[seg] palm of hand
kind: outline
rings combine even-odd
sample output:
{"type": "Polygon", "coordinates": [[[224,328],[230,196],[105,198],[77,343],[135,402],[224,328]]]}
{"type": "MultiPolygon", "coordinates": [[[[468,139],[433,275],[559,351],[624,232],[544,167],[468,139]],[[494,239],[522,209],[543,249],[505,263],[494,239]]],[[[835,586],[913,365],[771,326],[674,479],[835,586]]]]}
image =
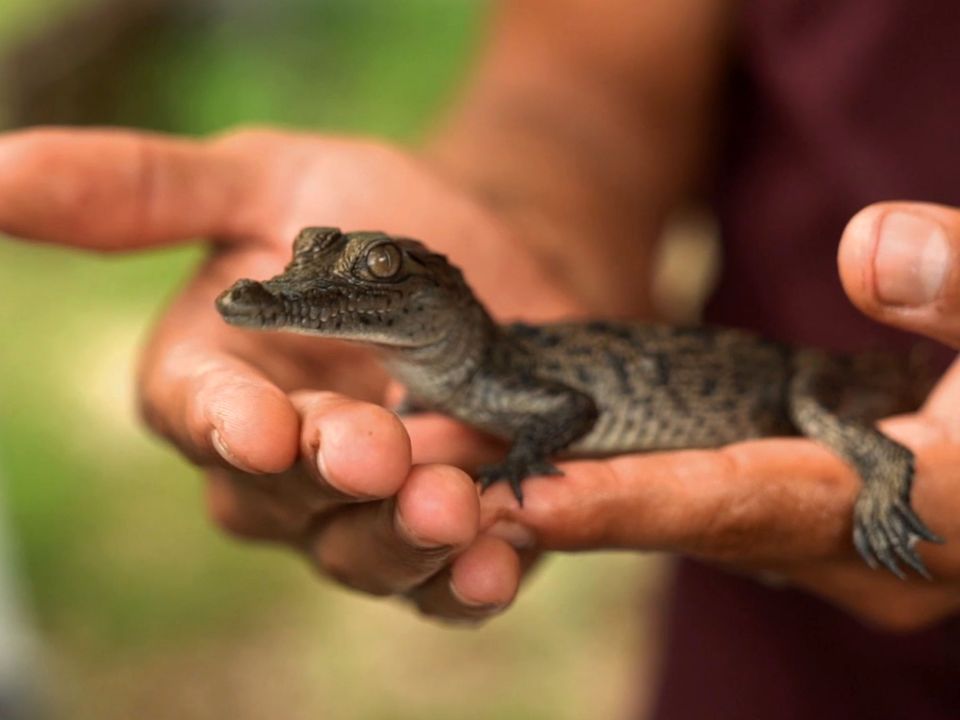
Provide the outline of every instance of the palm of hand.
{"type": "MultiPolygon", "coordinates": [[[[212,304],[217,294],[239,277],[267,278],[289,261],[291,240],[302,226],[323,224],[386,230],[420,237],[476,270],[476,285],[494,288],[501,262],[519,277],[538,277],[537,263],[519,253],[488,252],[489,244],[508,243],[506,227],[489,211],[406,154],[378,144],[267,132],[243,132],[204,144],[116,131],[42,130],[9,136],[0,147],[6,170],[0,226],[10,234],[83,247],[114,250],[168,244],[202,236],[216,239],[212,253],[160,322],[144,354],[140,375],[141,403],[148,423],[208,472],[210,512],[223,527],[242,536],[281,541],[300,549],[318,569],[353,587],[371,592],[409,595],[424,611],[455,618],[479,618],[509,603],[519,584],[521,557],[502,540],[479,533],[479,499],[470,477],[450,466],[412,466],[409,436],[395,414],[357,399],[381,400],[387,379],[366,352],[345,345],[312,342],[305,337],[244,332],[223,324],[212,304]]],[[[525,309],[546,314],[564,302],[559,291],[536,292],[542,281],[515,285],[533,299],[525,309]]],[[[512,308],[523,303],[500,286],[491,305],[512,308]]]]}

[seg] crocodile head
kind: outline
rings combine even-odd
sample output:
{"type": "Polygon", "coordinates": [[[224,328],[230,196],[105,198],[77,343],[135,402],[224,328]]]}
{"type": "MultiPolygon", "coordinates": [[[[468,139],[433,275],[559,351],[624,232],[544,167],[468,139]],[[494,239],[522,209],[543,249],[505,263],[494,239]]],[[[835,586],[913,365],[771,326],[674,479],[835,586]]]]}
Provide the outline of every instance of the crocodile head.
{"type": "Polygon", "coordinates": [[[381,232],[343,232],[335,228],[312,227],[303,229],[294,241],[292,260],[282,273],[266,281],[240,280],[216,298],[216,308],[229,324],[252,328],[289,331],[393,347],[419,347],[436,343],[457,322],[463,322],[465,305],[477,305],[459,270],[415,240],[388,236],[381,232]]]}

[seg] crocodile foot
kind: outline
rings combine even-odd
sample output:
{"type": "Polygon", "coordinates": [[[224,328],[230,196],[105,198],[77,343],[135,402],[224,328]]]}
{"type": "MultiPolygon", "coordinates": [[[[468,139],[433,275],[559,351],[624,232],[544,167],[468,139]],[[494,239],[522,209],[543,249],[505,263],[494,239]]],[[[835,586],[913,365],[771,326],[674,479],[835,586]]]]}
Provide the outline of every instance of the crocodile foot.
{"type": "Polygon", "coordinates": [[[551,463],[545,459],[531,460],[512,458],[508,457],[503,463],[482,467],[478,472],[476,477],[482,492],[497,482],[508,482],[520,505],[523,506],[523,493],[521,485],[522,481],[528,477],[539,476],[555,476],[564,474],[551,463]]]}
{"type": "Polygon", "coordinates": [[[856,501],[854,512],[853,542],[860,555],[869,566],[875,569],[881,564],[900,579],[907,579],[898,563],[898,559],[929,580],[930,576],[915,548],[918,541],[923,540],[936,543],[944,543],[943,539],[932,532],[916,514],[906,498],[892,497],[877,486],[866,486],[856,501]]]}

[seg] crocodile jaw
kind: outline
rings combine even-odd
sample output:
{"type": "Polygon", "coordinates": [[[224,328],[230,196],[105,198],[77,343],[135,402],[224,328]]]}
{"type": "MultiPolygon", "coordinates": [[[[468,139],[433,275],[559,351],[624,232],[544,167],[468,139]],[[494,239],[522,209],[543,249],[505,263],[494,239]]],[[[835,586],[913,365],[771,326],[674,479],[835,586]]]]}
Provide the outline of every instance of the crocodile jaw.
{"type": "Polygon", "coordinates": [[[265,283],[249,280],[240,280],[216,299],[216,308],[226,322],[235,326],[264,330],[275,330],[396,347],[408,347],[414,344],[395,329],[396,314],[402,309],[386,295],[372,296],[350,292],[350,288],[343,288],[334,284],[327,288],[313,288],[308,295],[273,290],[270,281],[265,283]]]}

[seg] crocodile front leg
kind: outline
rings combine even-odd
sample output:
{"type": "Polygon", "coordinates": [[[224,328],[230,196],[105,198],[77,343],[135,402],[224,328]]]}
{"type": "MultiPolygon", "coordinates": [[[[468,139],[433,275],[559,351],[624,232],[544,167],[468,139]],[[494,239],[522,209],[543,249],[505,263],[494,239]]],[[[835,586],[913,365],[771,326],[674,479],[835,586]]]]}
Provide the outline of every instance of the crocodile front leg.
{"type": "Polygon", "coordinates": [[[501,435],[506,429],[513,443],[502,463],[482,467],[476,476],[481,488],[485,489],[498,482],[508,482],[521,506],[523,502],[522,481],[529,476],[563,474],[549,461],[551,457],[588,432],[596,421],[598,414],[596,404],[588,395],[560,383],[533,377],[515,379],[485,378],[476,383],[482,389],[479,396],[474,398],[481,409],[478,414],[483,416],[481,424],[496,429],[501,435]]]}
{"type": "Polygon", "coordinates": [[[929,529],[912,508],[910,496],[915,474],[914,455],[910,450],[872,427],[873,417],[846,418],[837,414],[845,379],[839,363],[822,354],[811,351],[798,355],[789,394],[789,408],[792,420],[803,434],[826,445],[855,467],[864,484],[854,506],[853,541],[858,552],[872,568],[879,562],[898,577],[905,577],[897,561],[902,561],[925,577],[930,577],[914,547],[919,540],[941,543],[941,539],[929,529]]]}

